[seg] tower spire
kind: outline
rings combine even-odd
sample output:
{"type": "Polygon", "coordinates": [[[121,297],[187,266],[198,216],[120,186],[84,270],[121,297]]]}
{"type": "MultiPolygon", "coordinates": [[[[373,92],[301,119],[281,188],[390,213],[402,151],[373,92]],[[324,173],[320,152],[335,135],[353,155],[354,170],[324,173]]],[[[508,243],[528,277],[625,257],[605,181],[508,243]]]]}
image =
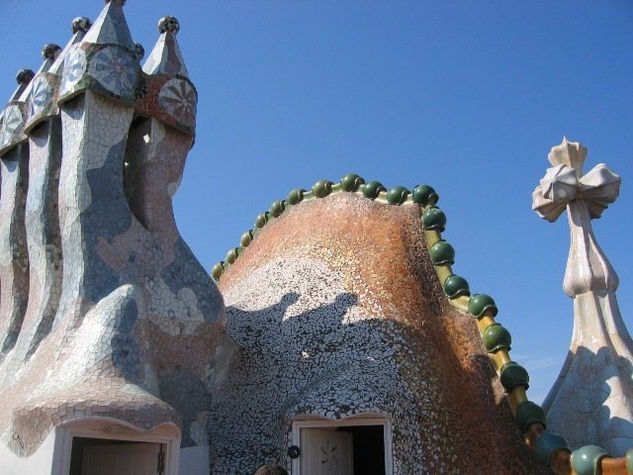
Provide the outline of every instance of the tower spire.
{"type": "Polygon", "coordinates": [[[122,8],[122,1],[109,1],[81,41],[72,46],[65,61],[64,70],[60,90],[59,102],[62,103],[82,92],[89,89],[99,94],[122,102],[127,105],[133,105],[136,100],[141,73],[137,55],[138,47],[132,39],[122,8]]]}
{"type": "Polygon", "coordinates": [[[165,16],[160,19],[158,23],[158,29],[161,34],[158,40],[143,67],[144,72],[151,75],[162,74],[170,74],[188,77],[188,73],[177,41],[176,36],[180,28],[178,20],[172,16],[165,16]]]}
{"type": "Polygon", "coordinates": [[[548,158],[552,165],[533,193],[533,210],[552,223],[567,209],[571,236],[571,243],[563,287],[574,303],[574,325],[570,351],[558,377],[543,404],[548,420],[548,429],[563,435],[574,448],[587,444],[598,444],[604,447],[614,456],[622,456],[633,443],[633,385],[631,377],[631,362],[633,358],[633,343],[620,314],[615,293],[618,286],[618,277],[606,256],[598,244],[592,229],[591,220],[599,218],[607,205],[614,202],[618,196],[621,179],[602,162],[584,175],[582,169],[588,150],[580,144],[563,138],[562,144],[552,148],[548,158]]]}
{"type": "Polygon", "coordinates": [[[179,47],[176,38],[180,25],[177,19],[172,16],[165,16],[158,21],[158,28],[160,35],[156,43],[143,67],[143,71],[147,74],[148,95],[138,104],[138,108],[147,115],[157,118],[175,128],[190,135],[194,135],[195,127],[197,100],[197,91],[190,79],[179,47]]]}

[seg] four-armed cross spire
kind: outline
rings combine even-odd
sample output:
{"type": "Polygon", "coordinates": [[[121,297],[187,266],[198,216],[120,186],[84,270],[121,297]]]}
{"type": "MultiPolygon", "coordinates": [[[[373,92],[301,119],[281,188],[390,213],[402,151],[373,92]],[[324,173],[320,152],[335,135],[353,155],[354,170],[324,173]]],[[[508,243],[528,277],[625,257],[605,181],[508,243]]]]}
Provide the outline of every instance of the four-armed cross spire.
{"type": "Polygon", "coordinates": [[[548,158],[552,165],[533,193],[533,210],[552,223],[567,209],[571,235],[571,243],[563,287],[565,291],[574,301],[574,325],[570,351],[558,378],[542,405],[548,414],[548,429],[561,434],[575,447],[591,443],[603,446],[614,456],[622,456],[633,444],[633,388],[632,378],[633,343],[621,317],[615,294],[619,281],[615,271],[599,246],[592,231],[591,220],[599,218],[606,207],[617,199],[621,178],[601,163],[583,175],[582,168],[588,151],[581,144],[563,139],[562,143],[552,148],[548,158]]]}

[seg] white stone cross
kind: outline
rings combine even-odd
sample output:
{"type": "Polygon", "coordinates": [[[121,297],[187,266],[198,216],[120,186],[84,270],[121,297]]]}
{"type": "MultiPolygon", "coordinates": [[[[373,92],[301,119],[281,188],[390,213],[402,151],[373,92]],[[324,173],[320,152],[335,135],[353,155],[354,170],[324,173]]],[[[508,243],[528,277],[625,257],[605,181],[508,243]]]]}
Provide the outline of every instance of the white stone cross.
{"type": "Polygon", "coordinates": [[[623,456],[625,451],[633,445],[633,385],[632,381],[633,343],[621,317],[615,294],[619,281],[617,274],[599,246],[593,233],[591,219],[599,218],[606,207],[617,199],[621,178],[601,163],[584,175],[581,171],[588,151],[581,144],[563,139],[562,143],[552,148],[548,158],[553,167],[549,168],[533,193],[533,210],[543,218],[553,222],[567,209],[571,235],[571,243],[563,285],[564,290],[574,301],[574,326],[570,350],[559,376],[543,404],[548,417],[548,429],[564,436],[574,448],[589,444],[596,444],[605,448],[614,456],[623,456]]]}
{"type": "Polygon", "coordinates": [[[619,283],[618,276],[595,240],[590,220],[600,217],[604,209],[617,198],[621,181],[620,177],[611,171],[605,164],[601,163],[583,176],[582,169],[588,150],[576,142],[570,142],[564,137],[562,143],[552,148],[548,158],[553,167],[549,168],[540,183],[533,192],[533,209],[543,218],[553,223],[567,208],[571,234],[571,245],[564,282],[564,290],[572,298],[587,291],[605,289],[616,290],[619,283]]]}

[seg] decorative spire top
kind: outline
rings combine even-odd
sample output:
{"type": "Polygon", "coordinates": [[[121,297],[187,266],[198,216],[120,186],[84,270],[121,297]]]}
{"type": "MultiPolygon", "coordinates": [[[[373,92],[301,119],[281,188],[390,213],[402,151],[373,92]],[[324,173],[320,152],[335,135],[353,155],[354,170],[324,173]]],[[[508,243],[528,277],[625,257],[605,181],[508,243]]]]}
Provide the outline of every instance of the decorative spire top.
{"type": "Polygon", "coordinates": [[[42,55],[45,60],[52,59],[54,60],[61,52],[62,48],[58,45],[53,43],[47,43],[49,44],[45,44],[42,50],[42,55]]]}
{"type": "Polygon", "coordinates": [[[64,64],[64,60],[67,55],[70,48],[75,44],[81,41],[92,25],[92,23],[88,17],[77,17],[72,20],[71,24],[72,36],[61,52],[57,57],[55,61],[48,71],[53,74],[60,76],[62,75],[64,64]]]}
{"type": "Polygon", "coordinates": [[[614,173],[604,164],[599,164],[586,174],[582,174],[583,165],[587,155],[587,149],[577,142],[570,142],[565,137],[561,143],[551,149],[548,158],[553,167],[547,169],[546,174],[535,189],[533,193],[533,210],[543,218],[553,223],[562,214],[568,205],[575,200],[582,200],[586,205],[591,219],[599,218],[607,205],[615,201],[619,193],[620,177],[614,173]]]}
{"type": "Polygon", "coordinates": [[[149,56],[143,67],[144,72],[151,75],[164,74],[178,75],[188,77],[188,73],[178,45],[175,36],[178,32],[180,28],[180,24],[176,18],[172,16],[165,16],[160,19],[158,23],[158,29],[161,35],[149,56]]]}
{"type": "Polygon", "coordinates": [[[533,209],[540,216],[552,222],[567,210],[571,241],[563,284],[564,292],[574,300],[574,321],[570,351],[558,377],[543,404],[543,408],[547,413],[548,430],[559,433],[567,439],[573,448],[589,443],[595,443],[606,447],[614,456],[622,456],[633,442],[633,436],[629,428],[619,422],[633,420],[633,386],[629,366],[621,364],[633,360],[633,343],[620,314],[615,294],[619,281],[617,274],[599,245],[593,232],[591,220],[599,218],[606,207],[615,201],[618,196],[621,178],[601,162],[584,175],[582,169],[588,150],[580,144],[563,138],[562,143],[552,148],[548,158],[552,165],[533,192],[533,209]]]}
{"type": "Polygon", "coordinates": [[[19,70],[16,75],[16,80],[19,85],[26,85],[32,80],[34,76],[34,72],[30,69],[25,68],[19,70]]]}
{"type": "MultiPolygon", "coordinates": [[[[114,0],[114,3],[118,3],[120,6],[124,6],[126,2],[126,0],[114,0]]],[[[105,0],[106,5],[107,4],[110,3],[111,0],[105,0]]]]}
{"type": "Polygon", "coordinates": [[[571,234],[571,246],[563,286],[566,293],[572,298],[585,292],[604,290],[616,291],[618,284],[617,275],[595,240],[590,220],[600,217],[607,205],[614,202],[618,195],[621,179],[603,163],[597,165],[585,175],[580,175],[587,150],[581,144],[567,141],[564,137],[562,144],[552,148],[548,158],[554,166],[548,169],[533,193],[533,210],[544,219],[553,222],[567,209],[571,234]]]}
{"type": "Polygon", "coordinates": [[[114,0],[107,3],[82,40],[69,48],[64,63],[58,103],[62,103],[87,89],[112,98],[120,100],[127,105],[133,105],[136,101],[141,73],[137,55],[139,50],[136,43],[132,39],[122,7],[122,1],[114,0]]]}
{"type": "Polygon", "coordinates": [[[162,121],[177,129],[190,135],[194,135],[197,103],[197,92],[189,77],[176,37],[180,27],[178,20],[172,16],[165,16],[158,21],[158,29],[161,34],[143,66],[143,70],[147,75],[148,90],[157,92],[156,97],[152,93],[148,94],[148,99],[138,106],[145,111],[145,113],[162,121]],[[158,109],[153,105],[156,98],[158,103],[158,109]]]}
{"type": "Polygon", "coordinates": [[[84,34],[89,30],[92,25],[91,20],[86,17],[77,17],[72,20],[71,25],[73,35],[81,30],[84,34]]]}
{"type": "Polygon", "coordinates": [[[122,46],[132,52],[135,52],[135,44],[133,41],[123,12],[121,0],[106,2],[106,5],[97,18],[83,39],[83,43],[90,43],[96,45],[115,45],[122,46]]]}
{"type": "Polygon", "coordinates": [[[162,34],[168,31],[173,34],[178,34],[180,27],[179,21],[175,17],[171,16],[164,16],[159,20],[158,25],[158,31],[162,34]]]}
{"type": "Polygon", "coordinates": [[[60,81],[66,58],[70,49],[84,37],[91,25],[90,19],[84,17],[76,17],[71,23],[73,35],[62,50],[58,45],[50,44],[45,45],[42,51],[45,61],[33,80],[32,91],[28,98],[27,117],[25,127],[27,133],[43,120],[59,114],[57,103],[60,81]]]}

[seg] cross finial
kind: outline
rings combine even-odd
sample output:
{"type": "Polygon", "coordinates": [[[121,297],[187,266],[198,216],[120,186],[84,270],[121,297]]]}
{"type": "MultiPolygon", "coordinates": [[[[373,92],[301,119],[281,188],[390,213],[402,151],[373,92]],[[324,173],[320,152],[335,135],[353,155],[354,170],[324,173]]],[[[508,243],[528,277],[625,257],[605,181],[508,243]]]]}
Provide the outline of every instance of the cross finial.
{"type": "Polygon", "coordinates": [[[548,157],[553,166],[547,170],[545,175],[533,192],[533,210],[543,218],[553,222],[567,209],[572,236],[572,242],[564,284],[565,291],[571,297],[592,290],[617,288],[617,276],[595,241],[590,220],[599,218],[606,207],[617,199],[621,179],[602,162],[582,176],[582,167],[587,154],[587,149],[577,142],[570,142],[564,137],[562,143],[552,148],[548,157]]]}

